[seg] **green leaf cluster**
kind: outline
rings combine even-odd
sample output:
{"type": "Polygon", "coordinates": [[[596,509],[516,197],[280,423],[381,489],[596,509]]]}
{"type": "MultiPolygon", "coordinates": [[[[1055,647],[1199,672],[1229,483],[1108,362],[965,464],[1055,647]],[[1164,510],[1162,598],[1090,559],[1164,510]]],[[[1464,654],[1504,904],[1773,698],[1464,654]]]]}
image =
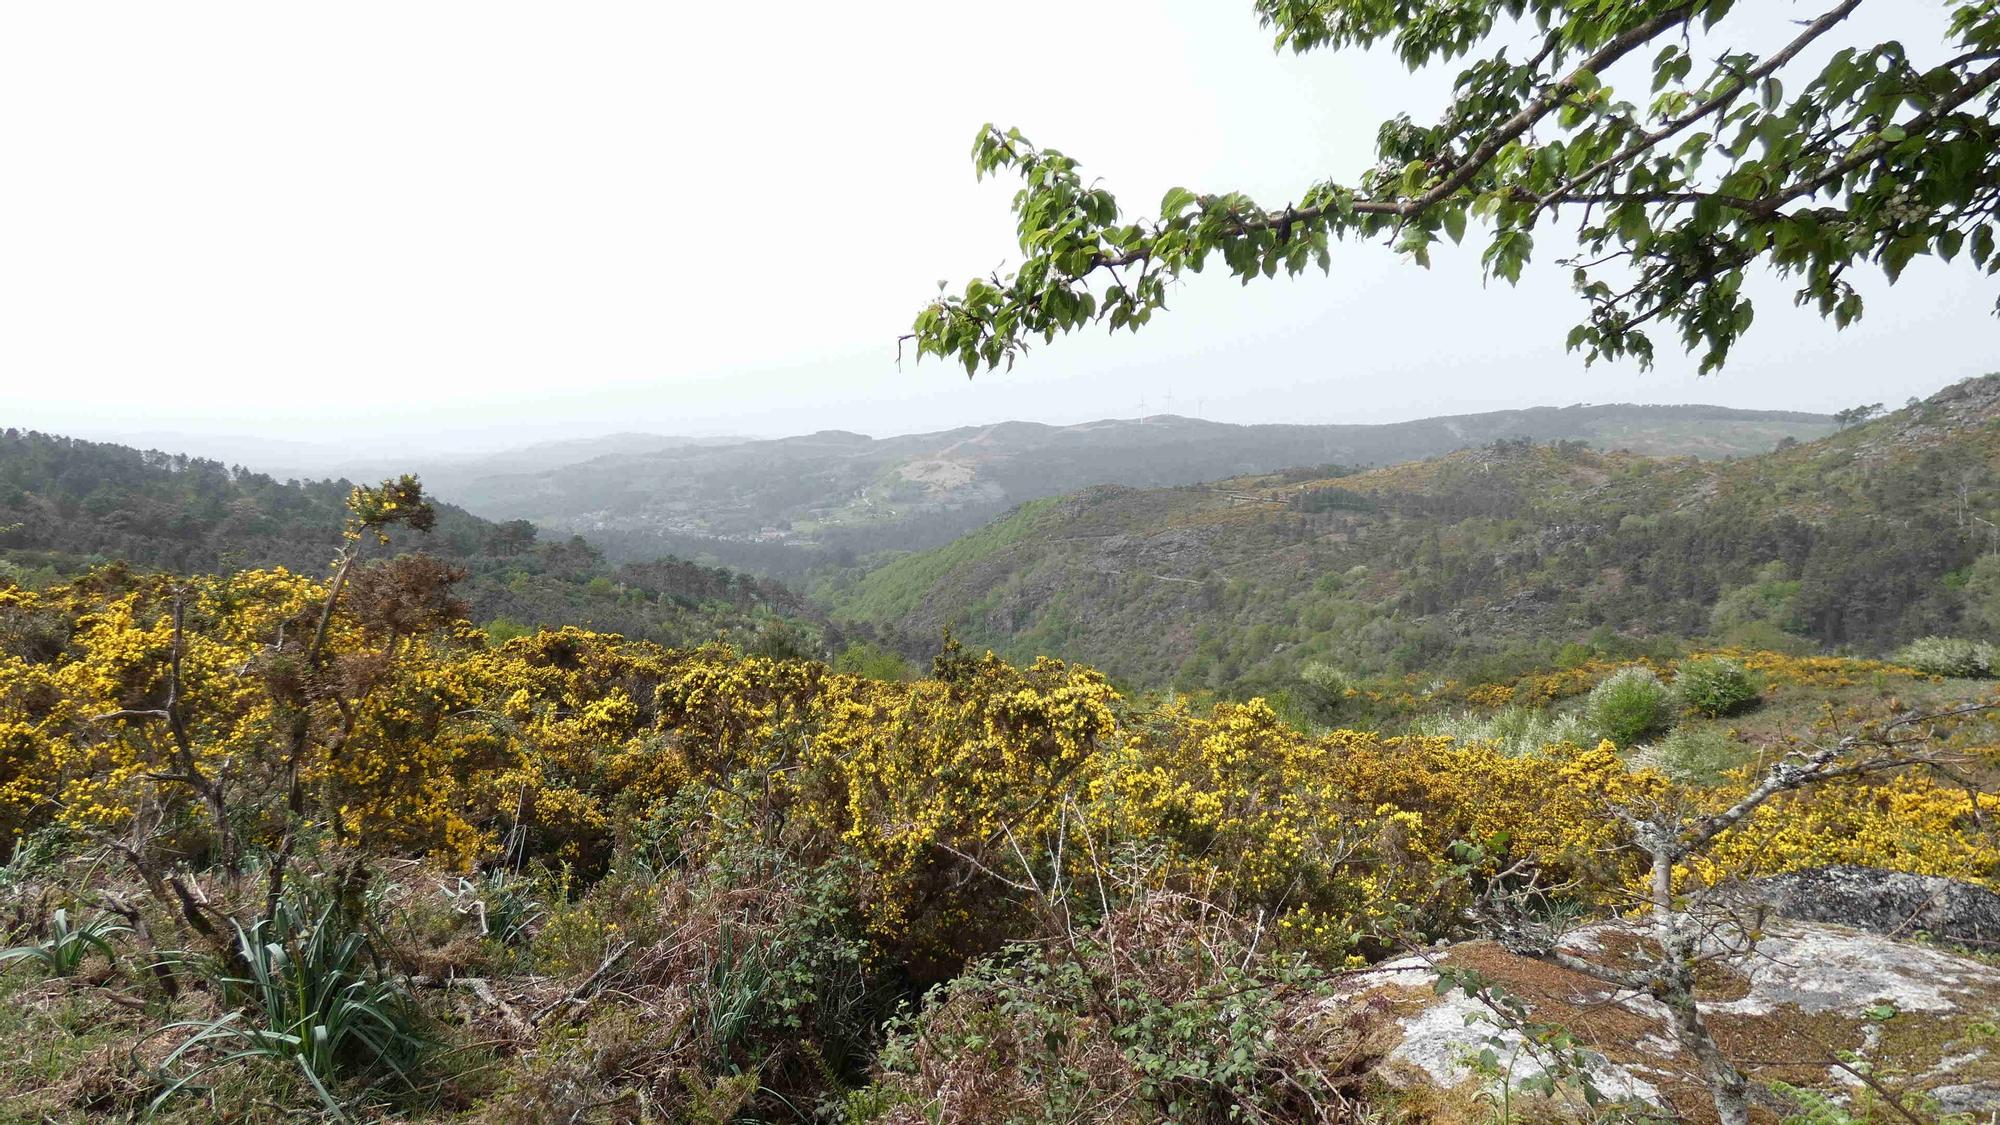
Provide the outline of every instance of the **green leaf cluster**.
{"type": "Polygon", "coordinates": [[[1684,38],[1697,26],[1730,43],[1734,0],[1466,3],[1461,0],[1259,0],[1257,12],[1280,46],[1298,52],[1390,44],[1411,69],[1464,58],[1449,107],[1427,127],[1400,115],[1379,127],[1376,164],[1350,182],[1330,178],[1304,187],[1294,204],[1267,207],[1239,193],[1170,188],[1154,217],[1126,217],[1109,191],[1081,178],[1076,160],[988,124],[973,145],[978,174],[1013,174],[1024,184],[1013,200],[1023,260],[1013,272],[974,280],[925,307],[912,330],[918,354],[959,361],[969,374],[1013,362],[1036,336],[1046,342],[1090,323],[1134,330],[1165,306],[1168,283],[1218,260],[1240,281],[1332,267],[1333,239],[1380,240],[1423,267],[1440,235],[1461,243],[1475,219],[1488,231],[1479,259],[1486,276],[1515,284],[1532,258],[1538,228],[1566,223],[1582,251],[1566,264],[1586,312],[1566,341],[1586,359],[1655,359],[1654,325],[1667,325],[1706,372],[1719,368],[1756,317],[1744,281],[1760,265],[1797,282],[1794,300],[1844,328],[1864,311],[1850,272],[1871,264],[1895,281],[1916,257],[1932,256],[1992,275],[2000,176],[1994,112],[2000,75],[2000,8],[1990,0],[1953,0],[1948,56],[1919,60],[1897,40],[1838,49],[1814,70],[1798,60],[1851,17],[1859,0],[1835,0],[1778,49],[1697,59],[1684,38]],[[1604,76],[1650,52],[1648,97],[1624,97],[1604,76]],[[1534,28],[1538,45],[1524,53],[1501,44],[1523,24],[1534,28]]]}

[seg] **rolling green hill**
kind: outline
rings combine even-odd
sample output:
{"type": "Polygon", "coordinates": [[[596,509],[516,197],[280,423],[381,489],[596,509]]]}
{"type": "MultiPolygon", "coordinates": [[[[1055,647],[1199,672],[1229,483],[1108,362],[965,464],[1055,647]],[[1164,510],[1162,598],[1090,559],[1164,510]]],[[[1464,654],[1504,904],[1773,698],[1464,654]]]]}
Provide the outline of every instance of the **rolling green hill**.
{"type": "Polygon", "coordinates": [[[1309,660],[1360,673],[1488,674],[1547,660],[1567,644],[1633,649],[1701,636],[1775,646],[1881,650],[1921,634],[1960,628],[1967,611],[1963,572],[2000,534],[2000,437],[2000,376],[1959,383],[1923,403],[1822,439],[1728,462],[1599,451],[1582,442],[1507,439],[1433,459],[1342,475],[1306,470],[1166,489],[1099,487],[1024,506],[962,541],[824,582],[817,592],[844,618],[902,630],[914,647],[943,627],[1016,658],[1051,652],[1096,665],[1134,685],[1244,693],[1288,685],[1309,660]]]}
{"type": "MultiPolygon", "coordinates": [[[[113,560],[144,568],[184,572],[279,566],[303,573],[323,573],[339,546],[348,481],[283,481],[209,460],[11,429],[0,432],[0,578],[38,584],[113,560]]],[[[801,597],[775,582],[669,557],[610,564],[595,546],[575,536],[544,541],[526,521],[496,523],[440,503],[432,532],[397,531],[393,549],[430,553],[467,571],[459,590],[475,620],[508,629],[574,624],[670,644],[699,643],[727,629],[745,644],[820,653],[838,639],[801,597]]]]}
{"type": "Polygon", "coordinates": [[[1646,453],[1732,457],[1768,451],[1782,439],[1810,440],[1834,429],[1826,415],[1697,406],[1606,405],[1502,411],[1379,425],[1233,425],[1172,416],[1060,426],[1018,422],[883,439],[836,431],[768,441],[689,446],[602,457],[540,472],[454,478],[441,494],[493,518],[526,518],[546,528],[585,534],[615,556],[649,556],[664,551],[705,556],[767,574],[796,577],[831,560],[842,565],[875,553],[940,546],[1024,501],[1100,484],[1156,487],[1318,464],[1373,465],[1420,459],[1501,439],[1570,440],[1646,453]]]}

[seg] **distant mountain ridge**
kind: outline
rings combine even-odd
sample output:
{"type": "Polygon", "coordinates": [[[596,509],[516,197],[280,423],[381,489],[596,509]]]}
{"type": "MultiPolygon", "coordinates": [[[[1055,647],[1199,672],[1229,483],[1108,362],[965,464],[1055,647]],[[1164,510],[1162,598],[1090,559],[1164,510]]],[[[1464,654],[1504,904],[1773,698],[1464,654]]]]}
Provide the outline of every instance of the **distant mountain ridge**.
{"type": "Polygon", "coordinates": [[[241,466],[278,480],[373,479],[409,472],[422,476],[433,491],[494,474],[536,472],[615,454],[638,454],[705,444],[731,444],[751,439],[739,436],[699,436],[628,432],[527,442],[493,448],[455,451],[429,449],[421,437],[409,440],[409,451],[390,453],[379,447],[357,451],[343,446],[223,433],[163,431],[108,432],[85,440],[143,450],[164,450],[230,466],[241,466]]]}
{"type": "Polygon", "coordinates": [[[882,551],[941,545],[1023,501],[1104,483],[1140,487],[1174,485],[1313,464],[1368,466],[1416,460],[1502,439],[1565,440],[1650,454],[1724,458],[1767,451],[1783,439],[1812,440],[1836,428],[1827,415],[1718,407],[1609,404],[1496,411],[1382,424],[1230,424],[1169,415],[1058,426],[1019,421],[881,439],[834,430],[787,438],[609,454],[566,466],[452,481],[438,491],[488,518],[526,518],[548,528],[586,534],[617,556],[708,553],[730,564],[779,575],[796,575],[831,558],[843,562],[882,551]]]}
{"type": "Polygon", "coordinates": [[[1967,381],[1879,420],[1757,456],[1710,462],[1596,450],[1566,438],[1549,444],[1509,437],[1438,457],[1345,474],[1293,470],[1170,488],[1097,487],[1028,502],[966,537],[870,571],[852,570],[814,590],[841,617],[903,630],[913,649],[945,627],[1017,660],[1050,653],[1091,663],[1133,685],[1242,693],[1285,690],[1311,661],[1356,672],[1470,670],[1553,659],[1561,645],[1591,640],[1706,637],[1776,647],[1834,647],[1877,653],[1920,635],[1965,627],[1964,570],[2000,537],[2000,375],[1967,381]]]}

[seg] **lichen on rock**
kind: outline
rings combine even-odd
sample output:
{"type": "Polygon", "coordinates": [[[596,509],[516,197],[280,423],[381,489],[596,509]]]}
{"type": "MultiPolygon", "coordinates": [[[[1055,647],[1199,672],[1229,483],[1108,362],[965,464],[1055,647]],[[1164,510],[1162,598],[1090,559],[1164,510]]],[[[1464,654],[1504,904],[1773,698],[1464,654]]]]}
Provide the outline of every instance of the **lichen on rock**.
{"type": "MultiPolygon", "coordinates": [[[[1929,946],[1839,926],[1783,920],[1770,925],[1748,957],[1716,962],[1701,995],[1703,1012],[1717,1041],[1757,1084],[1780,1083],[1846,1099],[1862,1084],[1849,1067],[1863,1067],[1889,1087],[1925,1093],[1945,1112],[1968,1112],[2000,1105],[2000,1036],[1991,1031],[2000,1016],[2000,969],[1929,946]]],[[[1648,1104],[1687,1120],[1711,1121],[1714,1113],[1696,1067],[1677,1046],[1659,1003],[1646,995],[1618,991],[1584,974],[1508,952],[1491,941],[1473,941],[1391,961],[1355,975],[1331,1008],[1361,1003],[1390,1004],[1399,1041],[1387,1049],[1376,1076],[1395,1091],[1463,1090],[1494,1081],[1472,1062],[1482,1049],[1493,1048],[1502,1072],[1515,1087],[1548,1071],[1530,1041],[1481,1000],[1458,991],[1438,992],[1436,965],[1473,971],[1528,1005],[1534,1021],[1567,1027],[1586,1052],[1588,1079],[1605,1097],[1648,1104]]],[[[1609,922],[1578,930],[1563,945],[1571,953],[1627,968],[1637,964],[1645,940],[1637,930],[1609,922]]]]}
{"type": "Polygon", "coordinates": [[[1972,884],[1945,878],[1848,865],[1840,865],[1796,871],[1735,885],[1722,893],[1738,902],[1763,906],[1782,917],[1843,925],[1894,936],[1926,935],[1934,940],[1984,951],[2000,951],[2000,894],[1972,884]]]}

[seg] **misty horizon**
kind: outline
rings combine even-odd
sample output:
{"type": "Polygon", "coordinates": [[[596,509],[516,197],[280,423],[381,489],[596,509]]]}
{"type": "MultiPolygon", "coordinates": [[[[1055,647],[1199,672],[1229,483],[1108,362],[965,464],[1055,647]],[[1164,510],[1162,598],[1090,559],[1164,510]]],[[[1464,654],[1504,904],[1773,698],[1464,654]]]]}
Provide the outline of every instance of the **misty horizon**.
{"type": "MultiPolygon", "coordinates": [[[[1175,183],[1281,200],[1307,182],[1370,164],[1376,123],[1401,110],[1426,115],[1450,97],[1443,74],[1409,72],[1386,49],[1344,53],[1338,63],[1272,54],[1267,33],[1233,7],[1169,0],[1137,20],[1127,5],[1033,2],[1004,21],[900,2],[842,14],[795,12],[791,35],[743,37],[740,14],[614,5],[583,21],[448,5],[399,13],[396,34],[270,10],[128,11],[119,35],[63,6],[13,11],[0,59],[5,105],[62,105],[62,113],[0,115],[0,139],[28,174],[0,184],[1,413],[8,424],[93,438],[149,434],[254,437],[372,453],[418,445],[443,455],[618,432],[771,436],[836,428],[884,436],[1024,419],[1056,425],[1165,412],[1229,422],[1365,423],[1573,402],[1689,403],[1827,412],[1870,401],[1900,402],[1996,366],[2000,336],[1989,293],[1937,259],[1919,258],[1893,287],[1873,265],[1852,274],[1868,313],[1842,332],[1792,301],[1794,282],[1761,269],[1749,281],[1759,320],[1718,376],[1696,376],[1697,358],[1663,346],[1651,372],[1627,363],[1586,366],[1563,342],[1582,309],[1562,269],[1531,269],[1514,287],[1482,281],[1475,246],[1439,246],[1429,271],[1372,242],[1339,244],[1330,276],[1279,277],[1248,294],[1228,276],[1195,276],[1173,289],[1171,312],[1137,335],[1082,332],[975,379],[897,347],[936,282],[993,268],[1011,255],[1010,184],[975,180],[964,147],[981,120],[1011,124],[1077,157],[1139,213],[1175,183]],[[1041,49],[1034,28],[1053,23],[1205,80],[1157,89],[1146,115],[1099,113],[1124,87],[1114,74],[1081,74],[1041,49]],[[815,168],[810,210],[773,241],[703,217],[719,203],[734,213],[788,214],[802,167],[815,168]],[[889,206],[899,217],[889,234],[858,251],[849,226],[889,206]],[[893,191],[874,170],[893,152],[893,191]]],[[[1891,34],[1931,53],[1947,35],[1943,13],[1864,8],[1804,59],[1891,34]]],[[[1780,42],[1794,30],[1782,9],[1738,14],[1740,47],[1780,42]]],[[[1566,234],[1551,229],[1538,258],[1560,259],[1566,234]]]]}
{"type": "Polygon", "coordinates": [[[1842,403],[1821,409],[1805,407],[1740,407],[1718,402],[1682,401],[1578,401],[1566,403],[1532,402],[1489,409],[1428,412],[1365,420],[1277,419],[1246,421],[1203,417],[1191,412],[1160,410],[1153,413],[1056,421],[1030,418],[1002,418],[929,430],[870,431],[833,426],[808,431],[743,433],[633,429],[598,431],[575,427],[461,430],[409,435],[379,444],[294,441],[247,432],[97,429],[87,426],[65,431],[19,425],[0,417],[0,429],[36,430],[58,436],[219,461],[266,474],[329,473],[387,466],[401,456],[413,466],[470,463],[494,456],[629,439],[643,441],[677,441],[714,446],[795,439],[821,433],[852,433],[876,442],[1019,424],[1067,429],[1119,423],[1182,420],[1233,426],[1384,426],[1437,419],[1524,411],[1632,407],[1710,407],[1724,410],[1798,414],[1826,418],[1857,403],[1842,403]],[[424,442],[424,452],[416,457],[404,456],[409,441],[424,442]]]}

